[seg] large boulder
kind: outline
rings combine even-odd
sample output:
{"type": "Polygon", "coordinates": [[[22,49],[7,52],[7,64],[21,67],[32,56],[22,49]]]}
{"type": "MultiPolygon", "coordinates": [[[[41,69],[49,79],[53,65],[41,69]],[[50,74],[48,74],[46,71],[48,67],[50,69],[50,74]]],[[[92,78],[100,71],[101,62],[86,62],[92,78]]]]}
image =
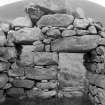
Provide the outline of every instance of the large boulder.
{"type": "Polygon", "coordinates": [[[39,27],[46,26],[55,26],[55,27],[59,26],[66,27],[73,23],[74,17],[72,15],[64,14],[56,14],[52,15],[45,15],[41,17],[41,18],[37,23],[37,24],[39,27]]]}
{"type": "Polygon", "coordinates": [[[52,51],[63,52],[78,52],[83,53],[88,51],[97,47],[100,37],[97,35],[85,35],[83,36],[78,37],[76,36],[71,37],[67,37],[59,39],[58,39],[52,42],[51,47],[52,51]]]}

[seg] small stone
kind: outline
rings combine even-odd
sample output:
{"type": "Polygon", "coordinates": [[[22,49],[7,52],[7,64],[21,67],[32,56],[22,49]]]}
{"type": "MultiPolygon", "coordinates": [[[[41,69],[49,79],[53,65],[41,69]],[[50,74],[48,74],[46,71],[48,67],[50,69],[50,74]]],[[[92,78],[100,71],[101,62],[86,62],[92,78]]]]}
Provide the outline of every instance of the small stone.
{"type": "Polygon", "coordinates": [[[85,35],[89,34],[89,31],[88,30],[84,30],[80,29],[82,30],[76,30],[77,35],[85,35]]]}
{"type": "Polygon", "coordinates": [[[90,26],[88,29],[91,35],[92,34],[97,34],[97,30],[96,30],[95,26],[90,26]]]}
{"type": "Polygon", "coordinates": [[[44,44],[40,41],[36,41],[33,43],[34,47],[34,52],[43,52],[44,50],[44,44]]]}
{"type": "Polygon", "coordinates": [[[43,27],[42,29],[42,33],[46,33],[49,29],[49,27],[43,27]]]}
{"type": "Polygon", "coordinates": [[[59,30],[58,29],[50,28],[51,29],[47,30],[46,34],[48,37],[52,37],[56,38],[61,36],[61,34],[59,30]]]}
{"type": "Polygon", "coordinates": [[[42,89],[52,89],[57,88],[57,81],[53,82],[49,82],[43,83],[37,83],[36,86],[37,88],[42,89]]]}
{"type": "Polygon", "coordinates": [[[6,84],[8,81],[8,76],[5,74],[0,74],[0,88],[3,88],[6,84]]]}
{"type": "Polygon", "coordinates": [[[87,19],[75,19],[73,25],[74,23],[74,27],[81,29],[86,29],[89,25],[89,20],[87,19]]]}
{"type": "Polygon", "coordinates": [[[72,25],[70,25],[66,28],[69,30],[73,30],[74,26],[72,25]]]}
{"type": "Polygon", "coordinates": [[[21,88],[25,88],[29,89],[33,87],[34,85],[34,81],[30,80],[22,79],[24,80],[20,79],[17,79],[13,80],[12,84],[16,87],[21,88]]]}
{"type": "Polygon", "coordinates": [[[47,83],[49,81],[47,80],[41,80],[41,83],[47,83]]]}
{"type": "Polygon", "coordinates": [[[0,60],[0,72],[4,71],[9,69],[10,65],[10,64],[6,62],[1,62],[0,60]]]}
{"type": "Polygon", "coordinates": [[[35,52],[34,55],[34,64],[37,65],[56,65],[58,62],[58,57],[57,53],[43,52],[35,52]]]}
{"type": "Polygon", "coordinates": [[[51,50],[51,46],[49,45],[45,45],[45,50],[46,52],[50,52],[51,50]]]}
{"type": "Polygon", "coordinates": [[[105,38],[105,32],[104,31],[100,31],[99,34],[102,38],[105,38]]]}
{"type": "Polygon", "coordinates": [[[55,14],[53,15],[45,15],[41,17],[41,18],[37,23],[37,24],[39,27],[46,26],[52,26],[59,27],[57,26],[66,27],[73,23],[74,17],[72,15],[62,14],[55,14]]]}
{"type": "Polygon", "coordinates": [[[65,37],[70,37],[76,35],[76,34],[75,30],[66,30],[62,32],[62,36],[65,37]]]}

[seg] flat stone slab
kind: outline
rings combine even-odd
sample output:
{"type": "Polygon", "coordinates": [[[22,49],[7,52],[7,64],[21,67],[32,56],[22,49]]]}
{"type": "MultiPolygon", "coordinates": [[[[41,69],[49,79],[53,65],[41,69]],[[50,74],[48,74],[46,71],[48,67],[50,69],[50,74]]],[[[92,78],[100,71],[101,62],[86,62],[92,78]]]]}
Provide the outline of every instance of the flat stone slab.
{"type": "Polygon", "coordinates": [[[41,27],[44,26],[57,26],[58,27],[59,26],[66,27],[70,25],[72,22],[73,24],[74,17],[72,15],[64,14],[55,14],[51,15],[45,15],[41,17],[41,18],[37,23],[37,25],[41,27]]]}
{"type": "Polygon", "coordinates": [[[51,46],[51,50],[57,52],[63,52],[76,53],[74,52],[82,53],[86,52],[97,47],[98,43],[98,42],[100,38],[98,35],[83,35],[85,36],[76,37],[78,36],[68,37],[63,38],[59,39],[56,39],[56,40],[52,42],[51,46]]]}
{"type": "Polygon", "coordinates": [[[57,79],[57,69],[54,67],[49,67],[47,68],[36,68],[32,69],[34,68],[29,68],[25,69],[25,77],[29,79],[40,80],[53,80],[57,79]]]}
{"type": "Polygon", "coordinates": [[[34,64],[37,65],[42,65],[40,66],[47,65],[57,65],[58,63],[58,57],[57,53],[53,52],[55,53],[47,52],[35,52],[34,55],[34,64]]]}
{"type": "Polygon", "coordinates": [[[34,85],[34,81],[25,79],[24,80],[18,79],[14,79],[16,80],[12,80],[14,81],[12,82],[15,87],[21,88],[25,88],[29,89],[33,87],[34,85]]]}

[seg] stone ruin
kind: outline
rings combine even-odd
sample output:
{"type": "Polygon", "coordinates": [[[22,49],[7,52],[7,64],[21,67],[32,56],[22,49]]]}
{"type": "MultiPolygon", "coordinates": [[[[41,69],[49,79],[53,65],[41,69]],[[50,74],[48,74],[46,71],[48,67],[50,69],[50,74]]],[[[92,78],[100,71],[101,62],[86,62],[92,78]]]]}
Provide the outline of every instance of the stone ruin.
{"type": "Polygon", "coordinates": [[[76,97],[88,96],[91,101],[94,105],[105,105],[105,30],[101,23],[94,20],[95,19],[85,17],[81,12],[79,12],[80,9],[68,15],[65,10],[55,10],[55,11],[36,5],[31,4],[25,9],[26,15],[25,17],[21,17],[17,18],[10,23],[2,22],[0,24],[0,102],[4,101],[6,97],[12,97],[17,98],[26,97],[31,98],[38,97],[46,99],[47,98],[56,97],[60,98],[65,97],[69,98],[76,97]]]}

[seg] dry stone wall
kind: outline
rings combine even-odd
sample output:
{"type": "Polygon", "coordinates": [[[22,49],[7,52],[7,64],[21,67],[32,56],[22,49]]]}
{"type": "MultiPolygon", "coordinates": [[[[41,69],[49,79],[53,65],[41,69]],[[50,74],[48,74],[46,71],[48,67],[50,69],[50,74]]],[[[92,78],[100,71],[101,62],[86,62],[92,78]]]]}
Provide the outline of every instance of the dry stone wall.
{"type": "Polygon", "coordinates": [[[75,13],[67,14],[64,10],[54,11],[48,9],[40,6],[31,4],[26,9],[26,16],[17,18],[10,24],[5,22],[0,24],[0,101],[2,102],[7,97],[13,97],[17,98],[26,97],[32,98],[37,97],[44,98],[59,97],[66,97],[70,98],[75,97],[81,97],[87,94],[95,105],[104,105],[105,101],[105,71],[105,30],[101,23],[97,22],[93,19],[84,17],[78,9],[75,13]]]}

